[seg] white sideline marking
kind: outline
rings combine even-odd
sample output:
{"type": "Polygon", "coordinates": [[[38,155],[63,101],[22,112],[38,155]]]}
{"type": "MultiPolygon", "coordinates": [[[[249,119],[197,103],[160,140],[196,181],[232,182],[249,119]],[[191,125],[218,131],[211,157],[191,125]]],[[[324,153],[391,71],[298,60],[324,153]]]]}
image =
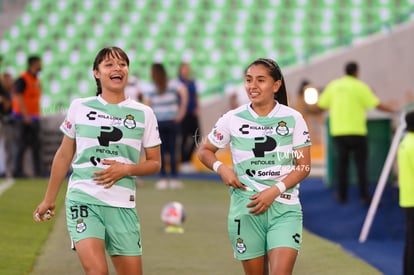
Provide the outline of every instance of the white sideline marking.
{"type": "Polygon", "coordinates": [[[10,179],[7,179],[0,183],[0,195],[4,192],[14,184],[14,179],[8,178],[10,179]]]}

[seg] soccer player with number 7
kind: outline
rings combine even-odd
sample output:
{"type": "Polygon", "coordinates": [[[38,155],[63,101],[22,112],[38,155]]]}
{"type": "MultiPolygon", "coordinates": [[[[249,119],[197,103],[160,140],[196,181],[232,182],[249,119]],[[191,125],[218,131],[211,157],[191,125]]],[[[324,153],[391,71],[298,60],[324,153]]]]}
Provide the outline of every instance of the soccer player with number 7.
{"type": "Polygon", "coordinates": [[[265,58],[259,58],[250,64],[245,71],[245,89],[250,102],[226,113],[218,121],[198,151],[199,160],[209,168],[220,174],[223,183],[230,187],[231,198],[228,219],[228,233],[236,258],[241,261],[246,275],[285,274],[292,274],[302,239],[302,210],[298,194],[299,183],[310,174],[310,140],[307,126],[301,114],[287,105],[286,88],[281,70],[275,61],[265,58]],[[230,144],[233,168],[228,167],[217,159],[216,152],[230,144]]]}
{"type": "Polygon", "coordinates": [[[135,176],[143,176],[158,173],[161,165],[160,150],[160,142],[157,120],[151,108],[126,97],[124,91],[128,80],[129,66],[129,58],[122,49],[115,47],[108,47],[100,50],[93,64],[93,72],[97,87],[97,95],[92,97],[77,99],[72,102],[65,119],[60,128],[64,135],[62,142],[54,157],[48,186],[43,200],[33,212],[34,221],[47,221],[55,215],[55,203],[57,195],[71,164],[73,169],[68,185],[66,196],[66,217],[68,230],[83,267],[85,274],[108,274],[108,268],[105,249],[107,251],[118,274],[142,274],[142,254],[140,224],[135,206],[136,194],[135,176]],[[144,148],[146,159],[140,161],[140,148],[144,148]]]}

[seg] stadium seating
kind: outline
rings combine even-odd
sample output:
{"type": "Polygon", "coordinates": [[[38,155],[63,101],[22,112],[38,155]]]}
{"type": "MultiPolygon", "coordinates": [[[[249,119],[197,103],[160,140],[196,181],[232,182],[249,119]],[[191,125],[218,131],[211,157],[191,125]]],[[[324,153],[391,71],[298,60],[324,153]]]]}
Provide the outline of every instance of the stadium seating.
{"type": "Polygon", "coordinates": [[[77,1],[73,0],[33,0],[28,3],[23,14],[7,32],[0,44],[0,50],[4,56],[4,65],[15,75],[25,69],[27,56],[34,53],[42,55],[44,62],[42,76],[44,91],[43,107],[46,113],[56,111],[58,106],[67,107],[71,98],[95,94],[95,84],[91,71],[94,56],[101,47],[115,45],[122,47],[131,58],[130,74],[149,82],[149,69],[152,62],[164,62],[171,77],[175,77],[179,63],[184,60],[191,62],[200,85],[203,97],[208,97],[210,88],[241,77],[244,67],[256,57],[267,56],[276,59],[283,66],[302,62],[311,56],[350,42],[354,37],[369,35],[397,23],[411,19],[414,8],[414,0],[294,0],[290,1],[274,0],[265,1],[247,0],[162,0],[158,1],[144,0],[137,1],[119,0],[106,1],[92,0],[77,1]]]}

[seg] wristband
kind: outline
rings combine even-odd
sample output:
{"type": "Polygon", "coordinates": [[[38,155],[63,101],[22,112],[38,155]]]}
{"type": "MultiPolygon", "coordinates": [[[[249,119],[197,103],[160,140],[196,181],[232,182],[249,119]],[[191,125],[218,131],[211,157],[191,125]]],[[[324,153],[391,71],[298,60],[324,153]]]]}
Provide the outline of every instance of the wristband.
{"type": "Polygon", "coordinates": [[[280,193],[282,193],[286,191],[286,186],[284,182],[281,181],[276,184],[274,185],[279,189],[280,193]]]}
{"type": "Polygon", "coordinates": [[[213,165],[213,169],[217,174],[218,170],[219,166],[221,166],[223,163],[222,162],[217,160],[217,162],[216,160],[213,165]]]}

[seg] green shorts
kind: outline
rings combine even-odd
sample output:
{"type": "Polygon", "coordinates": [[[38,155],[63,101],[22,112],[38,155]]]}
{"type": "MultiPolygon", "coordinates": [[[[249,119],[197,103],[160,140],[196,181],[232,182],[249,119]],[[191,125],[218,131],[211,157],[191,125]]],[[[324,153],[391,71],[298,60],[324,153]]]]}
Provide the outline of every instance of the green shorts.
{"type": "Polygon", "coordinates": [[[138,216],[135,208],[122,208],[82,203],[70,200],[66,200],[66,213],[67,227],[71,238],[75,243],[86,238],[97,238],[105,240],[106,249],[109,255],[139,256],[142,255],[140,225],[138,216]]]}
{"type": "Polygon", "coordinates": [[[246,260],[256,258],[264,255],[270,250],[279,247],[288,247],[299,250],[302,240],[302,209],[300,204],[290,205],[284,204],[274,201],[264,214],[257,215],[253,215],[249,213],[250,208],[245,206],[252,201],[248,198],[255,193],[238,190],[234,190],[231,195],[228,219],[228,233],[234,252],[235,258],[239,260],[246,260]]]}

